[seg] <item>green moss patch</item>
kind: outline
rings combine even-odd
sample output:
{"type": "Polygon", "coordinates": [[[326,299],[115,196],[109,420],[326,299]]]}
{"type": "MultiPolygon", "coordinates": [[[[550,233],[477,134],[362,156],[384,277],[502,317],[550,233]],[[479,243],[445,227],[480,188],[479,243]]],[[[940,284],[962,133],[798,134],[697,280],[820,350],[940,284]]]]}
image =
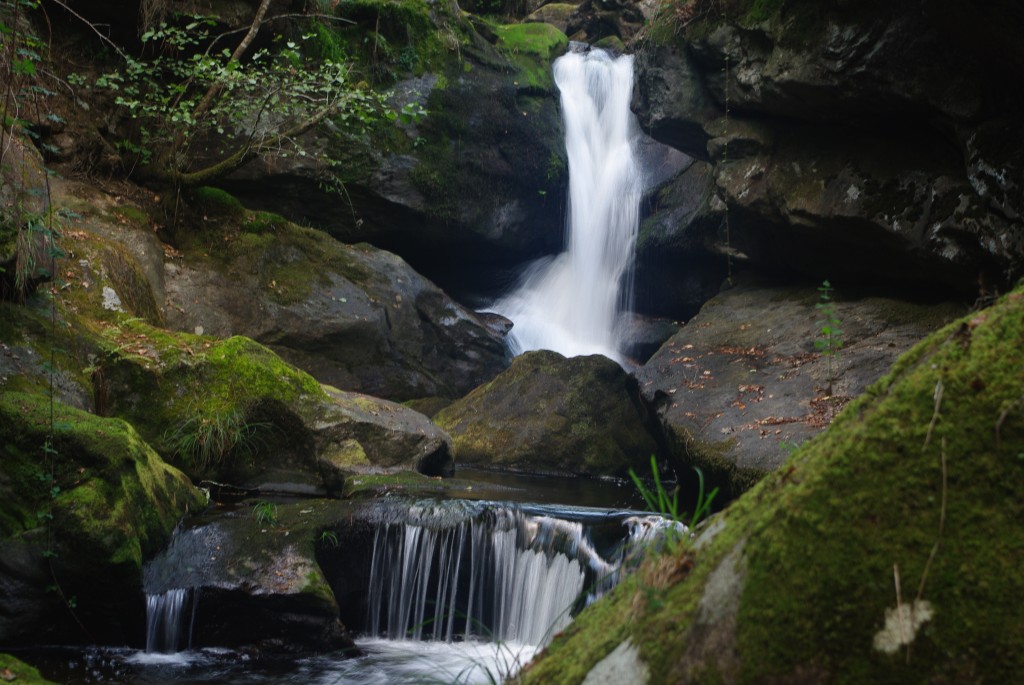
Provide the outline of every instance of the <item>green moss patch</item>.
{"type": "Polygon", "coordinates": [[[538,94],[553,92],[554,84],[551,68],[552,61],[565,52],[568,46],[568,38],[557,28],[547,23],[527,23],[499,26],[495,27],[495,32],[498,37],[497,47],[516,67],[518,71],[515,78],[516,84],[522,91],[534,91],[538,94]]]}
{"type": "Polygon", "coordinates": [[[298,441],[305,434],[282,436],[280,430],[296,430],[294,413],[326,399],[323,389],[312,377],[287,364],[269,349],[247,338],[237,336],[222,340],[182,333],[171,333],[131,320],[106,332],[106,356],[100,366],[107,383],[109,411],[130,420],[161,452],[196,474],[211,474],[241,454],[249,454],[282,440],[298,441]],[[153,388],[173,388],[173,392],[153,393],[153,388]]]}
{"type": "Polygon", "coordinates": [[[0,653],[0,680],[11,685],[53,685],[51,682],[43,678],[39,673],[37,669],[17,659],[11,655],[0,653]]]}
{"type": "Polygon", "coordinates": [[[25,533],[41,526],[52,525],[50,539],[60,548],[73,550],[76,564],[95,563],[97,568],[125,566],[139,571],[143,559],[165,543],[172,529],[184,512],[202,507],[204,499],[181,472],[163,462],[127,423],[118,419],[102,418],[56,403],[41,395],[7,392],[0,401],[0,441],[2,448],[0,515],[0,538],[25,533]]]}

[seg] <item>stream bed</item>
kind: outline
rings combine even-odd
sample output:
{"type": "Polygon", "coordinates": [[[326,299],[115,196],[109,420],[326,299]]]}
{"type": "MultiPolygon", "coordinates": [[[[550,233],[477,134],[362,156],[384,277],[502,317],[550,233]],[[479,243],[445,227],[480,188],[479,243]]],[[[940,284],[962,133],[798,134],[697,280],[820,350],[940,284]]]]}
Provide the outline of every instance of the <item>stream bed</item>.
{"type": "MultiPolygon", "coordinates": [[[[498,683],[524,666],[582,608],[611,589],[650,543],[670,522],[640,510],[635,486],[624,482],[500,475],[474,471],[459,474],[473,481],[475,499],[378,498],[355,504],[360,514],[335,530],[340,544],[317,548],[317,561],[339,601],[343,622],[354,633],[359,654],[295,651],[273,653],[257,648],[226,648],[209,639],[213,596],[224,578],[202,566],[213,548],[225,554],[240,525],[254,527],[247,507],[210,511],[183,526],[167,549],[146,567],[161,585],[147,590],[147,636],[139,636],[139,649],[117,646],[37,648],[22,655],[51,680],[69,685],[92,683],[111,685],[343,684],[498,683]]],[[[278,619],[266,611],[253,614],[261,630],[271,631],[278,619]]],[[[314,508],[315,499],[290,504],[302,512],[314,508]]],[[[256,526],[256,534],[271,542],[272,534],[256,526]]],[[[304,533],[292,528],[289,541],[304,533]]]]}

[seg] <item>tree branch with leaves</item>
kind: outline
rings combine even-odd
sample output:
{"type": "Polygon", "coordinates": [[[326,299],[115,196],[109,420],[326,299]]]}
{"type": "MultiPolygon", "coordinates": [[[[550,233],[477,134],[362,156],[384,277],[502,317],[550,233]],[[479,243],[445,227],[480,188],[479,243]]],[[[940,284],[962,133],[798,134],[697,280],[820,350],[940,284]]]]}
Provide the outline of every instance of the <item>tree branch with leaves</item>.
{"type": "Polygon", "coordinates": [[[210,33],[216,22],[206,16],[179,17],[146,30],[141,38],[147,58],[126,57],[124,69],[103,74],[94,85],[114,94],[115,102],[136,124],[136,130],[117,144],[136,157],[136,171],[143,181],[182,188],[208,184],[225,176],[261,155],[307,154],[297,139],[327,118],[364,127],[387,116],[383,95],[358,88],[349,83],[350,65],[343,62],[309,59],[303,52],[312,34],[290,39],[276,34],[272,46],[252,50],[261,26],[273,18],[266,15],[270,0],[262,0],[246,33],[234,48],[215,49],[219,39],[210,33]]]}

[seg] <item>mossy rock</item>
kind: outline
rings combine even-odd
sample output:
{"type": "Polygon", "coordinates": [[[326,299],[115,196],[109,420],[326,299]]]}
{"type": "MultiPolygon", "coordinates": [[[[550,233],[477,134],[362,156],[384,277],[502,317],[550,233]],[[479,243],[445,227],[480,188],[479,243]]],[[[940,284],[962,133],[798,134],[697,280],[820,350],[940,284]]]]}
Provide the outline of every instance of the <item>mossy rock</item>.
{"type": "Polygon", "coordinates": [[[615,362],[598,355],[567,359],[553,351],[529,352],[515,359],[508,370],[438,413],[433,420],[452,436],[456,463],[525,472],[575,474],[597,476],[626,475],[631,467],[645,473],[651,455],[658,449],[630,395],[629,377],[615,362]]]}
{"type": "Polygon", "coordinates": [[[1013,682],[1024,669],[1024,623],[1019,603],[1009,600],[1024,594],[1024,529],[1019,525],[1024,511],[1024,348],[1024,288],[1020,287],[990,308],[968,316],[936,332],[899,359],[890,373],[849,406],[827,432],[795,452],[780,471],[768,477],[712,522],[692,546],[650,560],[605,599],[593,605],[522,675],[526,683],[580,683],[615,651],[632,653],[635,670],[649,672],[649,683],[860,683],[1013,682]]]}
{"type": "Polygon", "coordinates": [[[248,500],[229,510],[219,509],[193,519],[175,537],[171,543],[147,568],[147,594],[158,594],[174,588],[192,588],[193,620],[191,638],[193,647],[257,647],[261,652],[296,651],[323,652],[354,648],[351,637],[339,620],[339,605],[316,556],[321,549],[339,547],[338,531],[359,509],[350,503],[315,499],[280,505],[267,500],[248,500]]]}
{"type": "Polygon", "coordinates": [[[311,376],[285,362],[271,350],[247,338],[236,336],[223,340],[183,333],[173,333],[132,320],[108,331],[104,355],[96,371],[103,380],[105,410],[131,421],[161,453],[197,479],[206,478],[243,486],[323,493],[325,476],[332,480],[365,468],[412,468],[437,476],[451,470],[449,438],[425,417],[400,405],[369,396],[325,388],[311,376]]]}
{"type": "Polygon", "coordinates": [[[553,60],[564,53],[568,46],[568,39],[563,32],[553,25],[545,23],[522,23],[494,27],[498,40],[497,46],[519,70],[516,79],[516,84],[521,91],[535,92],[541,94],[553,92],[554,84],[551,65],[553,60]]]}
{"type": "Polygon", "coordinates": [[[50,681],[43,678],[39,673],[37,669],[8,654],[0,653],[0,679],[11,685],[55,685],[50,681]]]}
{"type": "Polygon", "coordinates": [[[441,498],[448,499],[464,497],[473,493],[473,485],[471,481],[455,478],[444,478],[428,477],[416,472],[406,471],[390,474],[376,474],[372,473],[356,475],[346,481],[344,487],[344,497],[348,499],[358,499],[400,496],[412,498],[441,498]]]}
{"type": "Polygon", "coordinates": [[[189,206],[192,211],[202,212],[208,216],[239,219],[244,216],[245,210],[240,201],[228,192],[214,187],[205,186],[193,190],[189,199],[189,206]]]}
{"type": "Polygon", "coordinates": [[[205,507],[205,499],[182,472],[164,462],[125,421],[103,418],[52,401],[46,396],[6,391],[0,401],[0,441],[3,457],[0,461],[0,537],[3,604],[10,609],[0,621],[0,640],[10,644],[49,636],[82,637],[75,628],[75,618],[98,634],[120,634],[132,620],[127,605],[135,604],[128,589],[140,587],[142,563],[163,546],[183,514],[205,507]],[[60,593],[46,593],[46,587],[56,584],[60,593]],[[75,605],[70,614],[62,601],[75,605]]]}

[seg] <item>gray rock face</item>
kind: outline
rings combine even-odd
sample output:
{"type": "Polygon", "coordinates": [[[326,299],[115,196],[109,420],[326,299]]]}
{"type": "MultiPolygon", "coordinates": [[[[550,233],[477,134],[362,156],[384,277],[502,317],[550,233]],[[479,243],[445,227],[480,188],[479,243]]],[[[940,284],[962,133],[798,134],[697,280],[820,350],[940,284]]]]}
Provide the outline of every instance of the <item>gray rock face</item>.
{"type": "MultiPolygon", "coordinates": [[[[876,281],[900,287],[941,287],[970,296],[1005,288],[1024,272],[1024,241],[1022,234],[1024,148],[1019,116],[1011,123],[1006,113],[1021,111],[1020,97],[1007,94],[1002,78],[1020,64],[1006,59],[1019,55],[1002,41],[988,47],[973,34],[960,35],[952,29],[949,3],[930,2],[926,11],[899,2],[876,8],[799,6],[790,12],[738,15],[728,24],[712,18],[694,24],[677,43],[650,41],[640,53],[635,107],[642,123],[656,138],[712,163],[717,196],[729,216],[729,236],[717,235],[715,252],[730,253],[763,269],[793,270],[814,278],[854,276],[865,262],[875,265],[876,281]]],[[[1024,25],[1018,11],[1005,17],[1012,27],[1024,25]]],[[[993,26],[994,36],[1004,36],[1006,28],[993,26]]],[[[685,226],[687,217],[667,219],[685,226]]],[[[972,27],[987,20],[971,17],[972,27]]]]}
{"type": "Polygon", "coordinates": [[[651,213],[641,224],[636,247],[636,263],[634,287],[636,307],[650,314],[684,320],[696,313],[701,305],[717,293],[727,274],[726,251],[724,236],[724,207],[716,196],[712,164],[692,159],[690,164],[660,190],[651,202],[651,213]]]}
{"type": "Polygon", "coordinates": [[[833,357],[815,349],[815,341],[821,339],[823,313],[816,308],[820,297],[814,285],[777,287],[767,283],[747,282],[716,296],[636,373],[643,399],[660,420],[665,440],[684,467],[681,476],[693,465],[727,487],[726,495],[742,492],[765,473],[778,467],[792,448],[820,432],[846,403],[883,375],[898,355],[957,313],[948,305],[927,306],[874,297],[836,300],[833,307],[842,331],[842,349],[833,357]]]}
{"type": "Polygon", "coordinates": [[[650,45],[638,53],[636,65],[636,84],[633,107],[643,128],[649,135],[698,159],[707,159],[706,145],[711,136],[704,130],[704,122],[720,116],[720,107],[707,90],[701,68],[684,47],[668,45],[650,45]]]}
{"type": "Polygon", "coordinates": [[[629,377],[615,362],[600,356],[565,358],[554,352],[540,351],[525,354],[515,359],[510,369],[440,412],[434,420],[452,436],[456,463],[523,472],[623,476],[632,468],[647,473],[650,458],[658,449],[631,394],[629,377]]]}
{"type": "Polygon", "coordinates": [[[275,241],[253,251],[241,249],[228,255],[226,266],[191,260],[168,262],[165,270],[166,320],[169,327],[219,336],[245,335],[269,346],[285,358],[329,385],[397,400],[431,396],[458,397],[505,368],[506,356],[502,341],[475,317],[393,254],[367,246],[347,247],[316,231],[292,226],[280,229],[275,241]]]}
{"type": "Polygon", "coordinates": [[[230,513],[196,521],[176,535],[170,546],[146,567],[146,592],[154,596],[174,588],[190,588],[189,607],[194,613],[192,646],[256,647],[265,652],[354,649],[353,641],[340,620],[338,603],[316,558],[319,531],[336,529],[355,509],[346,503],[313,500],[298,504],[266,505],[264,510],[243,506],[230,513]]]}

